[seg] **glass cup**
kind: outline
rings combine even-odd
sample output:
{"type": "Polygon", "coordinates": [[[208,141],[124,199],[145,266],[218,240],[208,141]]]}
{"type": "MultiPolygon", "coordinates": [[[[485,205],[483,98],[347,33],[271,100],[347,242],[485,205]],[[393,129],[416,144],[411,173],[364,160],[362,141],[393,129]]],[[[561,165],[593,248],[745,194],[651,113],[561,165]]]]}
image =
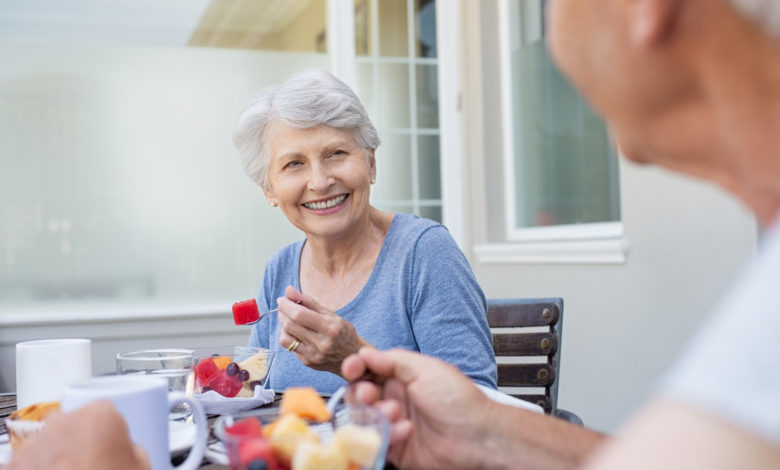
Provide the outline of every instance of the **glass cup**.
{"type": "MultiPolygon", "coordinates": [[[[194,358],[194,351],[190,349],[152,349],[144,350],[117,353],[116,364],[116,371],[118,375],[132,374],[137,375],[146,375],[166,379],[169,391],[174,392],[181,392],[188,396],[192,396],[194,380],[193,372],[194,358]]],[[[171,408],[169,419],[173,420],[187,418],[191,413],[189,406],[185,404],[178,404],[171,408]]]]}
{"type": "Polygon", "coordinates": [[[266,389],[268,380],[275,356],[274,351],[268,349],[256,347],[233,345],[225,346],[193,347],[195,368],[194,393],[198,394],[213,390],[222,395],[229,398],[235,397],[246,398],[251,397],[258,385],[262,389],[266,389]],[[233,367],[229,365],[235,363],[233,367]]]}

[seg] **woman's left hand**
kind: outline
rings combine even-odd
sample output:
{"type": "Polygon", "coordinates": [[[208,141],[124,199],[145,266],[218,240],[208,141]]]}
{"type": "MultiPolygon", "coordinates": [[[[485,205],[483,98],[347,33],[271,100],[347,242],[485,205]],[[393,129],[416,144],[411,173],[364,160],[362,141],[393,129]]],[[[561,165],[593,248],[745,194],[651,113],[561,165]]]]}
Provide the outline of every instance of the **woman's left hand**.
{"type": "Polygon", "coordinates": [[[281,326],[279,342],[282,347],[289,349],[296,339],[301,343],[293,350],[300,361],[312,369],[327,371],[340,375],[342,361],[348,356],[356,353],[362,346],[372,346],[357,334],[354,325],[320,304],[312,298],[304,295],[289,285],[285,291],[286,296],[276,299],[279,310],[278,316],[281,326]]]}

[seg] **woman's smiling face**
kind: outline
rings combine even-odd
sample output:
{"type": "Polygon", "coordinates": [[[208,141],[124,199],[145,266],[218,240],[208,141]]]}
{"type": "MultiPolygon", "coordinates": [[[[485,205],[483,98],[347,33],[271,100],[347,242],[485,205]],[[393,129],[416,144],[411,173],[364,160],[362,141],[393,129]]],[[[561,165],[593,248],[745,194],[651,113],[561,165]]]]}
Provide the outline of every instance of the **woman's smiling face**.
{"type": "Polygon", "coordinates": [[[368,217],[370,186],[376,172],[374,157],[366,158],[365,152],[356,141],[351,131],[322,126],[311,128],[297,128],[274,120],[266,134],[270,160],[268,172],[269,188],[264,194],[269,202],[278,204],[289,221],[309,236],[329,238],[342,236],[357,227],[357,222],[368,217]]]}

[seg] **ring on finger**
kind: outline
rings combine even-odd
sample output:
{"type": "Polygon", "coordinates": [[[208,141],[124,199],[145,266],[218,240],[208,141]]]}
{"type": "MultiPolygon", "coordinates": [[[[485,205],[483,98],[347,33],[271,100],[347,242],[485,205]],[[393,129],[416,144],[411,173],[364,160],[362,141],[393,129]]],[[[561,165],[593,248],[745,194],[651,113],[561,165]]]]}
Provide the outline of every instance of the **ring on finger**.
{"type": "Polygon", "coordinates": [[[297,349],[301,343],[300,342],[297,338],[293,340],[293,342],[289,345],[290,346],[286,349],[290,352],[294,353],[297,349]]]}

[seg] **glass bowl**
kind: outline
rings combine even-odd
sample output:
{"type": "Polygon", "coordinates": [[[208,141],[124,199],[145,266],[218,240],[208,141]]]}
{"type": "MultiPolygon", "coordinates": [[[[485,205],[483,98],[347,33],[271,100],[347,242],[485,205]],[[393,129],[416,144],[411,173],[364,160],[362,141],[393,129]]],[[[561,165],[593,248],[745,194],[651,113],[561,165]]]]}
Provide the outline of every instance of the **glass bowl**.
{"type": "MultiPolygon", "coordinates": [[[[330,421],[322,423],[306,422],[309,431],[281,436],[270,436],[266,434],[271,425],[279,418],[280,408],[261,408],[246,412],[222,416],[217,419],[213,427],[214,434],[224,446],[232,470],[247,470],[255,457],[263,459],[270,453],[275,462],[268,467],[287,468],[290,464],[290,458],[299,463],[297,452],[306,452],[312,448],[308,443],[303,445],[302,441],[312,441],[314,435],[323,450],[335,447],[343,449],[346,454],[359,455],[358,462],[348,457],[344,462],[345,469],[357,466],[363,470],[380,470],[384,468],[389,441],[390,425],[386,417],[377,409],[363,405],[342,404],[337,406],[330,421]],[[225,430],[248,418],[260,420],[264,436],[233,434],[225,430]],[[358,446],[347,451],[343,442],[345,434],[353,436],[352,442],[358,446]],[[365,446],[360,446],[368,441],[371,450],[366,452],[365,446]],[[329,446],[335,438],[339,443],[329,446]],[[306,445],[310,449],[302,450],[306,445]]],[[[309,459],[309,465],[303,468],[317,468],[324,463],[315,459],[309,459]]]]}
{"type": "Polygon", "coordinates": [[[212,390],[225,397],[232,398],[249,398],[254,397],[256,386],[262,390],[266,388],[267,380],[273,364],[274,352],[268,349],[244,346],[215,346],[194,348],[194,394],[202,394],[212,390]]]}

